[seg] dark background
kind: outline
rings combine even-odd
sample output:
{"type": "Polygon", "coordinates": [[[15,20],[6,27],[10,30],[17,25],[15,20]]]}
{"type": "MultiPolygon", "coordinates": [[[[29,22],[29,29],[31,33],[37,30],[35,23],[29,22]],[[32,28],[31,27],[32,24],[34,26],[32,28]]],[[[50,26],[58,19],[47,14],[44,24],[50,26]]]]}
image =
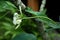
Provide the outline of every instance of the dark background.
{"type": "Polygon", "coordinates": [[[60,1],[58,0],[47,0],[46,4],[47,12],[48,17],[49,17],[55,21],[59,21],[60,11],[60,1]]]}

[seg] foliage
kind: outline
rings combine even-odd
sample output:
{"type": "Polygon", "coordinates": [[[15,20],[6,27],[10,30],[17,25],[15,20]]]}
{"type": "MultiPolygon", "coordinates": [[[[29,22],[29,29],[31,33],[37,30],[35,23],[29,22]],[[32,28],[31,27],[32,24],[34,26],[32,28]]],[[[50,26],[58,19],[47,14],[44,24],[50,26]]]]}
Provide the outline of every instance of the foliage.
{"type": "Polygon", "coordinates": [[[13,40],[37,40],[37,39],[34,35],[25,33],[21,33],[21,34],[16,36],[13,40]]]}
{"type": "MultiPolygon", "coordinates": [[[[31,17],[28,17],[28,15],[24,14],[24,11],[21,15],[19,12],[20,8],[19,10],[18,7],[14,6],[16,5],[14,4],[9,0],[1,0],[0,3],[0,40],[12,40],[10,39],[15,40],[38,40],[36,39],[41,40],[41,36],[40,36],[38,31],[37,28],[37,24],[35,23],[36,22],[31,19],[35,19],[40,22],[43,22],[46,30],[45,31],[49,30],[48,32],[49,34],[49,32],[54,29],[56,29],[60,28],[60,24],[57,24],[56,22],[46,16],[48,15],[44,14],[46,13],[46,9],[45,8],[42,12],[38,12],[34,11],[31,9],[27,7],[25,10],[25,12],[28,12],[30,16],[31,13],[31,17]],[[23,19],[21,20],[23,21],[19,24],[15,25],[13,23],[13,16],[16,12],[19,13],[18,19],[17,20],[23,19]],[[18,25],[19,27],[16,29],[15,29],[18,25]],[[47,29],[51,27],[51,30],[50,30],[50,29],[47,29]],[[46,28],[46,26],[47,26],[47,27],[46,28]],[[38,36],[39,36],[39,37],[38,38],[38,36]]],[[[21,9],[21,11],[22,11],[22,10],[21,9]]],[[[19,21],[18,20],[18,22],[19,22],[19,21]]],[[[52,33],[53,32],[51,32],[51,33],[52,33]]]]}
{"type": "Polygon", "coordinates": [[[49,26],[53,28],[60,28],[60,27],[56,22],[46,16],[48,15],[44,14],[46,13],[46,9],[41,12],[34,12],[32,9],[28,8],[26,8],[28,9],[24,11],[31,13],[31,14],[35,16],[32,17],[38,16],[37,20],[47,24],[49,26]]]}

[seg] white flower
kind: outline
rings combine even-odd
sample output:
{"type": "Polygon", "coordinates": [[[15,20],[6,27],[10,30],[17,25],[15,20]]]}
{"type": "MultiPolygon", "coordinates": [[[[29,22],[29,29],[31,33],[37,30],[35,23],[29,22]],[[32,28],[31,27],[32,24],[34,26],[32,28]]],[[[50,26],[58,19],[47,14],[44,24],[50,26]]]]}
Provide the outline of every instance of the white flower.
{"type": "Polygon", "coordinates": [[[22,19],[18,19],[20,20],[17,20],[17,24],[20,24],[22,21],[22,19]]]}
{"type": "Polygon", "coordinates": [[[19,14],[18,13],[14,13],[13,20],[13,24],[16,25],[21,23],[22,21],[23,20],[19,18],[19,14]]]}

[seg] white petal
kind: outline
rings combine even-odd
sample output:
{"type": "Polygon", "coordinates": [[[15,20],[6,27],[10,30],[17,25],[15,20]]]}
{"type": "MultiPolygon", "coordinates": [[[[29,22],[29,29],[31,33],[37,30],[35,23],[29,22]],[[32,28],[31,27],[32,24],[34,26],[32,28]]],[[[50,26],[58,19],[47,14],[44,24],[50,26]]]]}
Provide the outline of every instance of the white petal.
{"type": "Polygon", "coordinates": [[[13,20],[13,24],[16,25],[17,23],[18,15],[19,17],[18,13],[14,13],[13,20]]]}
{"type": "Polygon", "coordinates": [[[17,20],[17,24],[19,24],[23,21],[21,19],[19,20],[17,20]]]}

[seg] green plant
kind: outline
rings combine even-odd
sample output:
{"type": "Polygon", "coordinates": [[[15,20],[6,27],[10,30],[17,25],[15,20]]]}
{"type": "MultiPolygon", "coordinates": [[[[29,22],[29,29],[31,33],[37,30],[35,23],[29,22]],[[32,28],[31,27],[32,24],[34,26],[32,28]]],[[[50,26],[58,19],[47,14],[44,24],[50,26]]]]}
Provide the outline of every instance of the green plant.
{"type": "Polygon", "coordinates": [[[37,40],[38,39],[38,40],[41,40],[42,39],[41,36],[42,34],[40,34],[40,32],[38,32],[38,28],[37,27],[38,25],[41,25],[39,23],[35,22],[37,21],[40,22],[44,24],[42,26],[44,26],[43,29],[42,29],[43,31],[42,32],[45,32],[43,35],[45,35],[46,32],[48,34],[49,31],[53,30],[53,29],[57,29],[60,28],[60,25],[56,23],[55,21],[53,21],[53,20],[47,17],[47,15],[45,14],[47,10],[43,8],[43,10],[40,12],[41,11],[37,12],[32,10],[31,8],[28,7],[25,7],[22,2],[18,0],[19,2],[17,3],[18,4],[18,7],[16,7],[17,5],[12,3],[10,0],[2,0],[0,1],[0,40],[11,40],[12,39],[12,40],[19,40],[20,39],[20,40],[37,40]],[[22,7],[27,9],[25,9],[25,12],[28,12],[29,15],[31,14],[31,17],[28,17],[26,14],[24,14],[24,11],[22,12],[22,10],[24,10],[24,9],[22,9],[22,7]],[[47,28],[50,28],[51,27],[51,30],[47,28]],[[35,21],[31,20],[34,19],[35,21]],[[29,39],[27,39],[28,37],[29,39]],[[47,31],[47,30],[49,30],[47,31]],[[21,33],[23,33],[21,34],[21,33]],[[16,5],[16,6],[15,5],[16,5]],[[47,27],[46,26],[47,26],[47,27]],[[18,34],[19,34],[19,35],[18,34]],[[18,35],[18,36],[17,36],[18,35]],[[27,36],[26,35],[27,35],[27,36]],[[40,35],[40,36],[39,35],[40,35]],[[39,36],[39,37],[38,36],[39,36]]]}

